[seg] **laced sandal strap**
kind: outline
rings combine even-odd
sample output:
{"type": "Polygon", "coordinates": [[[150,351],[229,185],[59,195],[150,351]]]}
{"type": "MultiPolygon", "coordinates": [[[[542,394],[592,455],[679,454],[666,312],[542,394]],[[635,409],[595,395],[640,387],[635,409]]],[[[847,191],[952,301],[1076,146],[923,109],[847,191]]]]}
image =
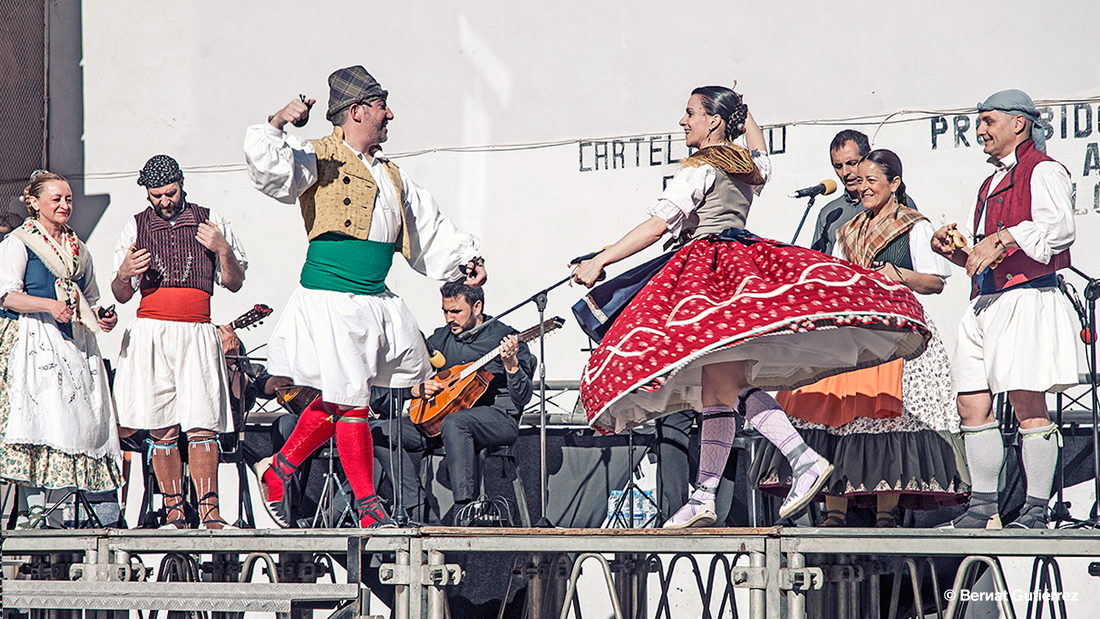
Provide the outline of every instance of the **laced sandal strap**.
{"type": "Polygon", "coordinates": [[[217,508],[221,505],[217,494],[213,492],[208,492],[199,499],[196,504],[196,508],[200,509],[204,507],[211,509],[217,508]]]}
{"type": "Polygon", "coordinates": [[[981,506],[994,505],[998,505],[998,498],[991,498],[979,497],[976,493],[972,493],[969,501],[969,505],[971,508],[981,506]]]}
{"type": "Polygon", "coordinates": [[[373,513],[382,510],[381,502],[377,494],[372,494],[372,495],[356,500],[356,508],[361,518],[364,515],[373,515],[373,513]]]}
{"type": "Polygon", "coordinates": [[[31,505],[25,515],[26,521],[16,525],[16,529],[33,529],[44,528],[47,523],[46,510],[42,505],[31,505]]]}
{"type": "Polygon", "coordinates": [[[274,457],[274,461],[269,468],[279,478],[282,483],[287,484],[291,482],[293,478],[293,472],[297,467],[291,464],[281,452],[277,452],[274,457]],[[284,468],[292,472],[288,474],[284,472],[284,468]]]}
{"type": "Polygon", "coordinates": [[[732,410],[727,411],[707,412],[702,412],[702,418],[705,420],[723,418],[727,418],[736,417],[737,413],[732,410]]]}
{"type": "MultiPolygon", "coordinates": [[[[792,467],[792,471],[793,479],[796,479],[807,472],[817,464],[817,458],[792,467]]],[[[804,442],[794,449],[787,457],[789,462],[798,462],[803,454],[811,448],[804,442]]]]}
{"type": "Polygon", "coordinates": [[[183,493],[161,493],[164,500],[165,520],[165,525],[171,525],[180,528],[187,528],[188,524],[186,509],[186,501],[183,493]],[[168,514],[173,511],[178,512],[180,517],[168,520],[168,514]],[[176,501],[170,505],[167,499],[175,499],[176,501]]]}
{"type": "Polygon", "coordinates": [[[894,510],[887,511],[876,511],[876,519],[875,528],[882,528],[893,527],[896,523],[896,518],[894,510]]]}
{"type": "Polygon", "coordinates": [[[334,422],[339,423],[369,423],[369,418],[365,417],[351,416],[343,415],[339,417],[334,419],[334,422]]]}
{"type": "Polygon", "coordinates": [[[196,504],[201,522],[205,525],[213,523],[219,523],[226,527],[230,524],[221,518],[216,518],[210,517],[212,510],[220,508],[220,503],[218,495],[213,492],[208,492],[199,499],[196,504]],[[205,507],[205,515],[203,512],[205,507]]]}
{"type": "Polygon", "coordinates": [[[181,493],[162,493],[165,507],[169,509],[182,509],[186,501],[184,495],[181,493]],[[175,499],[175,502],[171,505],[168,504],[168,499],[175,499]]]}

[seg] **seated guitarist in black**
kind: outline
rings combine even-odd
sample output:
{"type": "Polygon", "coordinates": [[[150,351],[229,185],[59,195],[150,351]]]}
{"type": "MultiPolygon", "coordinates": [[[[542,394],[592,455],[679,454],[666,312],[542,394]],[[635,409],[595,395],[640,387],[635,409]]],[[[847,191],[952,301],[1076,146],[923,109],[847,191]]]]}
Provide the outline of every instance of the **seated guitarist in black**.
{"type": "MultiPolygon", "coordinates": [[[[441,287],[442,307],[446,325],[437,329],[427,340],[431,348],[442,353],[445,358],[442,370],[476,361],[499,346],[501,355],[483,367],[493,376],[485,392],[471,408],[451,413],[443,419],[438,436],[430,437],[407,417],[402,417],[402,441],[407,452],[422,452],[430,446],[442,444],[445,450],[445,462],[455,502],[455,515],[477,498],[478,481],[474,476],[477,450],[487,447],[511,445],[517,440],[519,415],[533,395],[532,377],[537,363],[526,344],[517,341],[516,330],[500,322],[494,322],[465,339],[459,336],[481,325],[487,318],[483,315],[484,291],[458,282],[450,282],[441,287]]],[[[420,506],[409,491],[419,488],[418,477],[407,454],[402,454],[403,503],[415,520],[420,506]]],[[[446,397],[443,383],[431,379],[412,388],[412,397],[446,397]]],[[[371,425],[378,445],[392,444],[387,435],[392,434],[387,420],[375,420],[371,425]]],[[[376,458],[386,456],[383,449],[375,449],[376,458]]]]}

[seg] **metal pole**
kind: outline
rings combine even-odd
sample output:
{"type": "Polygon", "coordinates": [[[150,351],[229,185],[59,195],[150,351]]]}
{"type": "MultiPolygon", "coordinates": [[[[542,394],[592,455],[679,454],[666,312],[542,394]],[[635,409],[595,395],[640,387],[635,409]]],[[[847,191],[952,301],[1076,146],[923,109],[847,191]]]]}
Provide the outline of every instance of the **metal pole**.
{"type": "Polygon", "coordinates": [[[781,539],[775,538],[765,538],[765,544],[767,581],[766,586],[766,618],[771,619],[780,619],[781,613],[782,592],[781,587],[781,565],[782,561],[781,546],[781,539]]]}
{"type": "MultiPolygon", "coordinates": [[[[833,584],[837,594],[837,616],[842,619],[850,619],[854,616],[851,604],[851,593],[848,585],[848,581],[842,579],[838,582],[833,584]]],[[[836,566],[845,566],[849,563],[847,555],[839,554],[836,558],[836,566]]],[[[843,568],[835,572],[839,574],[845,574],[843,568]]]]}
{"type": "MultiPolygon", "coordinates": [[[[443,587],[437,586],[433,584],[428,586],[427,601],[427,615],[428,619],[444,619],[445,615],[446,601],[446,597],[443,587]]],[[[444,566],[444,557],[441,552],[434,550],[428,550],[428,565],[432,567],[439,567],[444,566]]]]}
{"type": "Polygon", "coordinates": [[[529,556],[528,562],[524,567],[524,576],[528,583],[525,594],[526,614],[527,619],[543,619],[542,609],[547,590],[546,585],[547,580],[545,572],[540,572],[540,566],[543,560],[543,555],[534,553],[529,556]]]}
{"type": "Polygon", "coordinates": [[[880,576],[877,571],[872,571],[868,579],[869,595],[869,612],[867,616],[873,619],[879,619],[881,616],[881,605],[880,576]]]}
{"type": "Polygon", "coordinates": [[[539,411],[540,417],[540,515],[539,526],[553,526],[549,522],[546,515],[548,470],[547,463],[547,421],[545,388],[546,380],[544,322],[545,310],[547,303],[547,295],[545,291],[536,296],[536,304],[539,316],[539,357],[540,407],[539,411]]]}
{"type": "Polygon", "coordinates": [[[42,145],[42,151],[40,161],[41,169],[49,169],[49,133],[50,125],[49,121],[50,93],[49,85],[50,65],[50,0],[44,0],[43,19],[44,23],[43,44],[43,70],[42,145]]]}
{"type": "MultiPolygon", "coordinates": [[[[797,588],[793,588],[787,592],[787,615],[789,619],[805,619],[806,613],[806,600],[804,591],[797,588]]],[[[801,569],[806,567],[805,555],[795,552],[788,554],[788,559],[787,563],[788,569],[801,569]]],[[[840,617],[846,617],[846,615],[842,610],[838,613],[840,617]]]]}
{"type": "MultiPolygon", "coordinates": [[[[749,619],[765,619],[766,589],[751,588],[749,592],[749,619]]],[[[762,568],[766,566],[766,559],[764,553],[756,552],[750,553],[750,566],[753,568],[762,568]]]]}
{"type": "MultiPolygon", "coordinates": [[[[410,585],[395,585],[394,612],[394,616],[398,619],[410,619],[410,585]]],[[[405,566],[407,570],[410,563],[410,554],[408,550],[402,549],[396,550],[395,564],[398,566],[405,566]]],[[[418,615],[415,619],[420,619],[418,615]]]]}
{"type": "Polygon", "coordinates": [[[816,195],[811,196],[808,202],[799,224],[792,239],[791,244],[794,245],[798,237],[808,215],[814,204],[816,197],[816,195]]]}
{"type": "Polygon", "coordinates": [[[409,577],[410,583],[408,601],[408,619],[421,619],[424,615],[424,603],[425,585],[423,581],[424,563],[422,537],[409,537],[409,553],[407,559],[409,566],[409,577]]]}
{"type": "Polygon", "coordinates": [[[1090,342],[1088,346],[1090,361],[1089,371],[1091,399],[1094,476],[1094,495],[1095,499],[1090,516],[1094,527],[1100,519],[1100,446],[1098,442],[1100,438],[1100,396],[1098,396],[1097,369],[1096,318],[1096,295],[1095,280],[1091,280],[1086,290],[1086,296],[1089,301],[1089,318],[1090,342]]]}

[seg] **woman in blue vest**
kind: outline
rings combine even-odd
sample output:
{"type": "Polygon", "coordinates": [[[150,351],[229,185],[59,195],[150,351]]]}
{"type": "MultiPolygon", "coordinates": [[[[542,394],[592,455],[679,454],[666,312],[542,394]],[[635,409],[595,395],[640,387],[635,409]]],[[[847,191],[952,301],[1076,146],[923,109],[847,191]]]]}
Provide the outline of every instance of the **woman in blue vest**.
{"type": "Polygon", "coordinates": [[[121,485],[119,444],[116,417],[95,332],[112,330],[118,320],[112,311],[101,317],[98,307],[99,293],[90,256],[84,244],[67,224],[73,212],[72,191],[65,178],[45,171],[33,177],[22,198],[31,215],[0,242],[0,435],[0,478],[23,485],[29,508],[25,526],[42,526],[44,510],[44,489],[75,487],[83,490],[112,492],[121,485]]]}

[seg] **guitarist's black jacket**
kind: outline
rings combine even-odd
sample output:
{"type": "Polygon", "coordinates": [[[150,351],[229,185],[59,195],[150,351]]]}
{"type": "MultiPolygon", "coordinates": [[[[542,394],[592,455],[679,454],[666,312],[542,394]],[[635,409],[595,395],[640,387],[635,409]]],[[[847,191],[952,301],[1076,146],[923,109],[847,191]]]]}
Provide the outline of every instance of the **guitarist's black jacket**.
{"type": "MultiPolygon", "coordinates": [[[[525,343],[519,343],[517,357],[519,368],[514,374],[508,374],[498,356],[482,368],[494,375],[484,395],[476,402],[474,406],[494,406],[517,418],[532,397],[533,392],[532,377],[536,367],[536,360],[525,343]]],[[[466,341],[459,341],[446,326],[436,329],[428,339],[429,344],[444,355],[445,363],[441,370],[477,360],[500,345],[501,341],[506,335],[519,333],[514,329],[500,322],[495,322],[480,330],[466,341]]]]}

